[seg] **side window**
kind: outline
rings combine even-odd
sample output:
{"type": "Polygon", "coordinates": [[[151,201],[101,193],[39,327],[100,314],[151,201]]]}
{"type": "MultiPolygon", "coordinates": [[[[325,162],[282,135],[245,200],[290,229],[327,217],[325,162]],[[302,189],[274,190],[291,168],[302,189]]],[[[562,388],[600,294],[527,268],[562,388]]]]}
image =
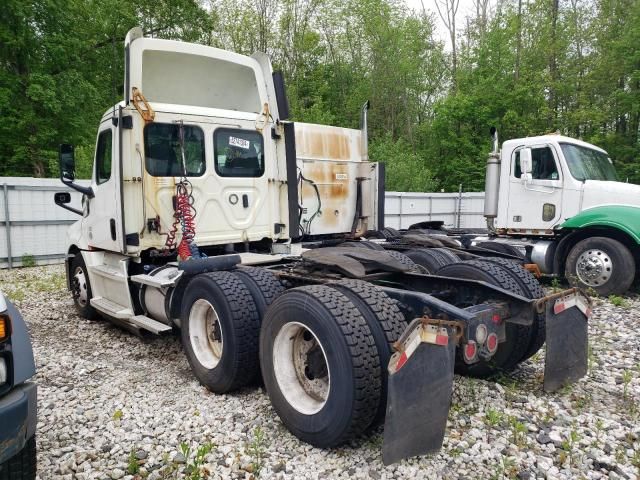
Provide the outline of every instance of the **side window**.
{"type": "Polygon", "coordinates": [[[184,139],[184,148],[186,172],[183,171],[180,137],[180,126],[176,124],[151,123],[145,126],[144,131],[145,166],[148,173],[153,176],[162,177],[179,177],[184,175],[195,177],[204,175],[206,168],[205,157],[204,134],[202,129],[196,126],[188,125],[183,125],[184,139]]]}
{"type": "Polygon", "coordinates": [[[214,131],[214,160],[216,173],[223,177],[259,177],[263,175],[264,171],[264,148],[262,135],[258,132],[233,129],[226,129],[220,128],[214,131]]]}
{"type": "Polygon", "coordinates": [[[95,163],[96,167],[96,183],[101,184],[106,182],[111,178],[112,155],[112,133],[111,129],[107,129],[99,134],[98,138],[95,163]]]}
{"type": "MultiPolygon", "coordinates": [[[[545,180],[555,180],[559,179],[559,176],[556,162],[554,158],[553,152],[550,147],[532,148],[532,179],[545,180]]],[[[515,156],[514,169],[513,173],[516,178],[521,178],[520,156],[520,152],[516,151],[515,156]]]]}

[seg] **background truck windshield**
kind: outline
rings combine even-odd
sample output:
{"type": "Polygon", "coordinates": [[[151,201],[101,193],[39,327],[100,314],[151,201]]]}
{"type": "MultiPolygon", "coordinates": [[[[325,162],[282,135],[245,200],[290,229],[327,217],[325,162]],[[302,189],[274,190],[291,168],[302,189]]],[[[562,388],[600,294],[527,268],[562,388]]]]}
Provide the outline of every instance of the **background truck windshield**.
{"type": "Polygon", "coordinates": [[[571,173],[574,178],[581,181],[588,180],[597,180],[618,181],[616,171],[607,154],[601,152],[596,150],[580,146],[574,144],[560,143],[561,147],[571,173]]]}

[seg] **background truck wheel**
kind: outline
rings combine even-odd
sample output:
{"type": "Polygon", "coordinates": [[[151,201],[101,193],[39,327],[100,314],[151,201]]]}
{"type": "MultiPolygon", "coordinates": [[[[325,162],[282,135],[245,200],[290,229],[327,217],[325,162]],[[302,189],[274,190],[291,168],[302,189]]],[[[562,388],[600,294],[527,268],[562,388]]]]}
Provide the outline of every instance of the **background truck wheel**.
{"type": "Polygon", "coordinates": [[[90,301],[92,297],[92,292],[86,265],[80,252],[77,252],[71,263],[71,275],[70,279],[71,291],[75,307],[79,315],[85,319],[94,320],[99,317],[97,311],[91,306],[90,301]]]}
{"type": "Polygon", "coordinates": [[[380,403],[381,367],[375,343],[367,323],[354,304],[342,293],[326,285],[316,285],[290,289],[278,297],[268,309],[262,323],[260,338],[260,360],[264,383],[274,409],[288,429],[300,439],[320,448],[329,448],[343,443],[363,432],[373,421],[380,403]]]}
{"type": "Polygon", "coordinates": [[[36,476],[37,458],[35,434],[26,443],[22,450],[15,455],[0,466],[0,480],[34,480],[36,476]]]}
{"type": "Polygon", "coordinates": [[[267,308],[285,289],[275,274],[267,269],[255,267],[240,267],[232,272],[234,275],[241,279],[249,291],[255,303],[258,313],[260,319],[262,319],[267,308]]]}
{"type": "MultiPolygon", "coordinates": [[[[506,323],[506,341],[499,344],[496,354],[488,361],[482,360],[469,366],[460,357],[456,364],[456,370],[460,373],[478,377],[486,377],[504,371],[511,370],[521,361],[530,344],[533,328],[525,326],[506,323]]],[[[454,264],[448,265],[439,270],[436,274],[457,278],[463,278],[484,281],[525,297],[525,293],[514,274],[501,265],[485,260],[470,260],[454,264]]]]}
{"type": "Polygon", "coordinates": [[[419,273],[429,273],[425,268],[417,264],[413,260],[403,253],[399,251],[393,250],[386,250],[386,254],[387,253],[401,263],[410,267],[410,272],[419,273]]]}
{"type": "Polygon", "coordinates": [[[327,285],[346,295],[356,307],[366,321],[371,331],[379,355],[381,370],[381,395],[380,404],[374,422],[376,423],[383,419],[386,411],[387,387],[388,374],[387,367],[393,351],[393,345],[401,336],[407,325],[405,320],[396,303],[384,292],[372,284],[357,280],[341,280],[327,285]]]}
{"type": "Polygon", "coordinates": [[[216,393],[225,393],[241,387],[249,383],[258,375],[258,345],[260,321],[255,304],[248,289],[242,281],[231,272],[220,271],[197,275],[189,284],[183,299],[181,318],[181,340],[189,363],[197,379],[207,388],[216,393]]]}
{"type": "Polygon", "coordinates": [[[385,248],[375,242],[369,241],[352,241],[350,242],[345,242],[339,245],[341,247],[349,247],[362,248],[381,251],[385,248]]]}
{"type": "MultiPolygon", "coordinates": [[[[514,275],[527,298],[535,299],[545,297],[545,292],[540,283],[532,273],[524,269],[522,265],[518,264],[516,260],[496,257],[490,257],[485,260],[496,263],[507,269],[514,275]]],[[[527,360],[537,352],[541,348],[545,341],[546,332],[545,317],[545,313],[537,315],[531,328],[531,338],[526,351],[521,361],[527,360]]]]}
{"type": "Polygon", "coordinates": [[[450,264],[459,262],[461,260],[455,253],[450,250],[446,248],[436,248],[432,251],[437,252],[441,257],[442,260],[446,262],[446,264],[450,264]]]}
{"type": "Polygon", "coordinates": [[[627,291],[633,282],[635,274],[635,262],[633,256],[627,247],[616,240],[605,237],[591,237],[578,242],[571,250],[567,258],[565,266],[565,276],[572,285],[587,289],[592,287],[599,295],[606,296],[613,294],[621,294],[627,291]]]}
{"type": "Polygon", "coordinates": [[[409,258],[426,270],[426,273],[433,274],[439,269],[448,264],[439,254],[433,252],[429,249],[416,249],[405,252],[405,253],[409,258]]]}

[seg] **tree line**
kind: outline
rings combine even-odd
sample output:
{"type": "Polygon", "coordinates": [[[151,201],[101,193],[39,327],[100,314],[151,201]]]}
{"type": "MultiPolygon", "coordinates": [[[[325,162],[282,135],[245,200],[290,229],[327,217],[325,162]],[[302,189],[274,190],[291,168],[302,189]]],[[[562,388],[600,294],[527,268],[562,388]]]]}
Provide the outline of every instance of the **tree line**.
{"type": "Polygon", "coordinates": [[[502,140],[557,131],[598,145],[608,150],[623,180],[639,183],[640,70],[640,1],[630,0],[474,0],[474,12],[461,16],[458,0],[423,0],[423,8],[411,11],[402,0],[136,0],[5,0],[0,16],[0,175],[57,176],[57,145],[62,142],[74,142],[82,176],[90,175],[97,123],[104,111],[123,97],[123,39],[128,29],[139,24],[148,36],[202,43],[246,54],[264,50],[285,76],[293,120],[358,128],[360,107],[370,99],[370,157],[387,165],[387,189],[409,191],[457,190],[460,183],[468,191],[484,189],[484,161],[490,148],[489,126],[497,126],[502,140]],[[436,34],[435,22],[442,22],[448,31],[448,45],[436,34]]]}

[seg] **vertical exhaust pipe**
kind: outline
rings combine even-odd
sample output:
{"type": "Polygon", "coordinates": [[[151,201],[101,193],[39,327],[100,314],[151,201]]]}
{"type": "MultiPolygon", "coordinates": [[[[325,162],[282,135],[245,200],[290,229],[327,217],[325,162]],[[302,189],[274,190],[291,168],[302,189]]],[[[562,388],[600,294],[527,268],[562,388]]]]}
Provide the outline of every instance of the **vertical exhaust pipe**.
{"type": "Polygon", "coordinates": [[[362,107],[360,118],[361,141],[361,145],[362,161],[369,161],[368,150],[368,126],[367,121],[368,111],[370,104],[368,99],[362,107]]]}
{"type": "Polygon", "coordinates": [[[498,133],[496,127],[491,127],[490,132],[492,139],[492,150],[487,159],[486,168],[485,191],[484,215],[487,222],[487,227],[490,232],[495,232],[495,227],[494,222],[498,212],[499,191],[500,181],[500,153],[499,148],[498,133]]]}

